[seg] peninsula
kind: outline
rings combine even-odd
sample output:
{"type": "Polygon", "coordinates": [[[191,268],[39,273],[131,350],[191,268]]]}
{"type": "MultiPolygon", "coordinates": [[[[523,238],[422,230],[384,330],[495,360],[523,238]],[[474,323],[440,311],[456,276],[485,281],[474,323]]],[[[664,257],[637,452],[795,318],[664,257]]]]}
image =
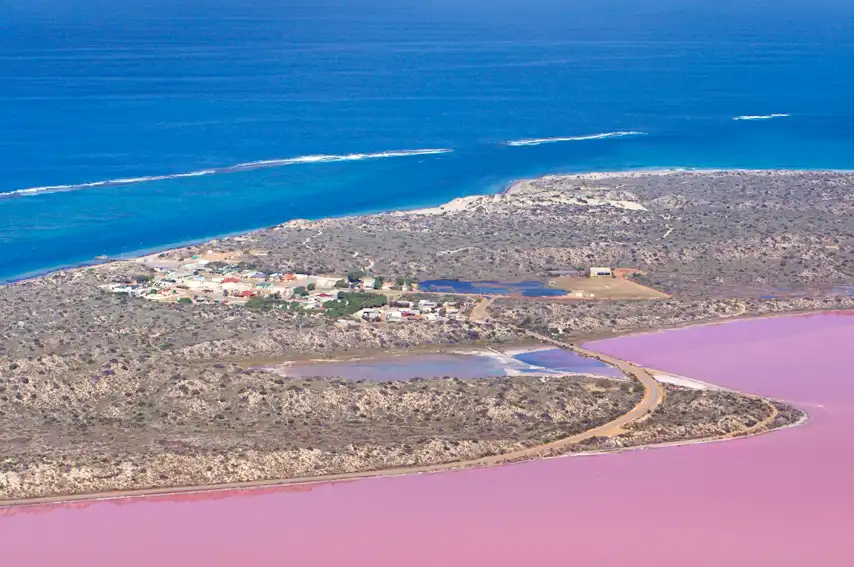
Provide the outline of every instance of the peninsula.
{"type": "Polygon", "coordinates": [[[760,433],[802,422],[806,414],[789,405],[646,369],[583,348],[586,339],[747,317],[854,308],[854,174],[831,172],[742,171],[710,172],[667,171],[542,177],[518,182],[499,195],[462,198],[436,208],[313,221],[296,220],[275,227],[138,258],[63,271],[0,288],[0,499],[4,504],[227,487],[290,483],[490,465],[547,456],[616,450],[654,444],[730,438],[760,433]],[[328,359],[370,361],[379,355],[472,352],[513,358],[510,352],[560,348],[618,371],[613,376],[539,365],[510,368],[505,375],[458,378],[438,371],[421,379],[384,381],[337,376],[298,377],[287,374],[288,365],[328,359]]]}

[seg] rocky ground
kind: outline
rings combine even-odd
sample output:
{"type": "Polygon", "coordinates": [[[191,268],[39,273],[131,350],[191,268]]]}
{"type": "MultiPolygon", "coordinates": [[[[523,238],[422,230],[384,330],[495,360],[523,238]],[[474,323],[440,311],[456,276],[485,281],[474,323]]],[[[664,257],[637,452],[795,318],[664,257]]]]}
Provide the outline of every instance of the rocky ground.
{"type": "Polygon", "coordinates": [[[647,418],[626,427],[626,433],[610,438],[592,438],[573,447],[571,452],[611,451],[640,446],[696,440],[739,436],[758,433],[794,424],[806,416],[800,410],[779,402],[761,399],[721,390],[696,390],[667,385],[665,402],[647,418]]]}
{"type": "Polygon", "coordinates": [[[498,326],[506,325],[529,329],[563,340],[580,340],[605,337],[634,332],[659,329],[697,323],[714,322],[742,316],[760,316],[811,311],[854,309],[854,296],[837,295],[828,297],[776,299],[672,299],[651,301],[567,301],[562,302],[509,298],[496,300],[490,307],[491,320],[498,326]]]}
{"type": "Polygon", "coordinates": [[[507,452],[568,436],[606,422],[629,410],[641,396],[640,384],[603,379],[514,377],[475,380],[437,379],[379,383],[324,379],[284,379],[268,372],[243,370],[236,366],[225,366],[193,380],[179,374],[150,381],[149,385],[128,384],[112,376],[90,383],[49,385],[27,384],[38,396],[27,395],[0,415],[0,443],[8,450],[0,463],[0,500],[123,489],[196,485],[308,476],[457,461],[507,452]]]}
{"type": "MultiPolygon", "coordinates": [[[[854,175],[839,173],[766,173],[732,172],[563,176],[521,182],[502,195],[465,198],[433,210],[293,223],[166,253],[164,257],[184,257],[206,250],[238,252],[246,265],[265,270],[341,274],[355,268],[374,275],[495,280],[529,278],[596,264],[645,269],[642,281],[674,294],[672,298],[649,301],[564,301],[501,298],[490,306],[488,321],[339,326],[328,318],[280,310],[257,311],[234,305],[163,304],[106,293],[98,286],[145,270],[135,262],[116,262],[0,287],[0,489],[7,497],[311,474],[421,462],[437,462],[511,450],[602,417],[614,407],[590,414],[576,394],[561,397],[580,413],[573,417],[550,405],[556,384],[508,382],[506,388],[526,390],[529,401],[504,422],[487,416],[470,423],[464,411],[499,396],[481,383],[452,405],[447,396],[461,386],[440,381],[428,386],[430,422],[415,414],[400,393],[360,385],[281,383],[247,369],[254,361],[377,353],[407,349],[519,343],[528,329],[568,341],[742,316],[854,307],[854,295],[846,293],[854,272],[854,175]],[[389,412],[367,420],[357,413],[305,415],[306,410],[346,390],[360,409],[366,396],[386,397],[389,412]],[[292,386],[313,397],[298,407],[292,386]],[[408,428],[404,416],[425,426],[408,428]]],[[[714,413],[706,407],[731,408],[735,421],[757,419],[753,409],[711,393],[698,404],[675,395],[687,412],[668,414],[660,429],[638,428],[633,440],[703,436],[721,427],[689,425],[695,416],[714,413]]],[[[620,408],[635,394],[613,391],[620,408]]]]}
{"type": "Polygon", "coordinates": [[[217,242],[217,247],[239,251],[263,250],[266,254],[252,258],[261,268],[285,263],[297,270],[344,272],[355,267],[380,274],[407,274],[422,278],[501,279],[595,265],[641,268],[649,273],[649,283],[683,297],[753,297],[790,288],[819,291],[854,282],[854,174],[827,172],[736,172],[554,176],[518,183],[502,195],[463,198],[433,210],[311,221],[294,221],[271,229],[217,242]]]}

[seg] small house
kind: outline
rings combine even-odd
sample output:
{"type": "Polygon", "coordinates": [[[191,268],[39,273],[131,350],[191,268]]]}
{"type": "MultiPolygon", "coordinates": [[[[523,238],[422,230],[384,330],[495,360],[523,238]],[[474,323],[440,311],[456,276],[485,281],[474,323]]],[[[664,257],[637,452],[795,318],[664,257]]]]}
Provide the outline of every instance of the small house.
{"type": "Polygon", "coordinates": [[[608,267],[591,267],[589,272],[590,278],[597,277],[613,277],[613,272],[612,268],[608,267]]]}
{"type": "Polygon", "coordinates": [[[380,311],[372,309],[365,309],[361,311],[361,318],[369,322],[378,322],[382,320],[382,315],[380,311]]]}

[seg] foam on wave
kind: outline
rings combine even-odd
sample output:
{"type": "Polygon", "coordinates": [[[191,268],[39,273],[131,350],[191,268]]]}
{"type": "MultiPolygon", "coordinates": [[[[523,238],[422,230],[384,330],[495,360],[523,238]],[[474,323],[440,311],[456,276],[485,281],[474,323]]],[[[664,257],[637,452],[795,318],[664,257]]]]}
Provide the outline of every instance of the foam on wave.
{"type": "Polygon", "coordinates": [[[526,146],[533,146],[552,143],[593,140],[634,136],[642,136],[647,134],[645,132],[631,131],[619,131],[615,132],[611,132],[588,135],[580,136],[542,138],[514,140],[506,142],[506,145],[515,147],[526,146]]]}
{"type": "Polygon", "coordinates": [[[442,154],[451,152],[454,150],[442,148],[430,148],[426,149],[388,151],[375,153],[365,153],[334,155],[323,154],[302,156],[291,158],[255,161],[237,164],[229,166],[185,173],[129,178],[123,178],[77,184],[57,185],[29,188],[0,193],[0,198],[22,197],[50,193],[81,190],[91,188],[126,185],[150,182],[236,172],[263,168],[282,167],[292,165],[349,161],[442,154]]]}
{"type": "Polygon", "coordinates": [[[738,121],[744,121],[765,120],[788,117],[791,115],[787,113],[773,113],[775,114],[761,115],[745,115],[733,117],[733,120],[738,121]]]}

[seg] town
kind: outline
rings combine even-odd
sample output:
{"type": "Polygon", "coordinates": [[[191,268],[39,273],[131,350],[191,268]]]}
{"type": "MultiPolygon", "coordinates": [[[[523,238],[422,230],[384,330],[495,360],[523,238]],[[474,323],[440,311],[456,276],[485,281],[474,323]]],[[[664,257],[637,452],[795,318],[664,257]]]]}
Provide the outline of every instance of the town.
{"type": "Polygon", "coordinates": [[[473,300],[420,294],[418,283],[407,277],[386,278],[379,276],[369,276],[360,271],[352,271],[342,276],[293,273],[264,273],[242,263],[233,264],[194,256],[181,262],[170,260],[157,262],[146,259],[144,273],[102,286],[106,291],[163,303],[235,305],[257,310],[280,309],[307,315],[330,317],[344,322],[361,320],[370,323],[418,321],[443,321],[466,318],[465,310],[473,300]]]}

